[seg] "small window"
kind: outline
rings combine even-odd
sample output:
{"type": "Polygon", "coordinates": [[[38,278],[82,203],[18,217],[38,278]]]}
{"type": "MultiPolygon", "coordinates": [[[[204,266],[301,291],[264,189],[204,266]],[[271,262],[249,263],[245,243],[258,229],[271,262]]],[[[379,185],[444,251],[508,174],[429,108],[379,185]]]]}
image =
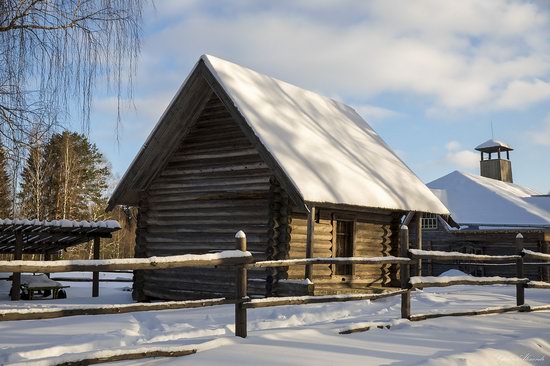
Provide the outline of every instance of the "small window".
{"type": "MultiPolygon", "coordinates": [[[[353,257],[353,241],[354,221],[337,221],[336,226],[336,257],[353,257]]],[[[352,264],[337,264],[335,267],[335,275],[352,275],[352,264]]]]}
{"type": "Polygon", "coordinates": [[[422,229],[433,230],[438,228],[438,219],[436,214],[424,213],[422,219],[422,229]]]}

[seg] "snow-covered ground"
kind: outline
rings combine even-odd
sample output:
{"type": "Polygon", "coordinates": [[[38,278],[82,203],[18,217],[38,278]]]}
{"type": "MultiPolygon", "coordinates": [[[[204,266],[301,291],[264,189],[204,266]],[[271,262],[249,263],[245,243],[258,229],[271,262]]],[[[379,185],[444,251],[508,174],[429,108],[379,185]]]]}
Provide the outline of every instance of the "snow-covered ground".
{"type": "MultiPolygon", "coordinates": [[[[468,317],[451,317],[415,322],[400,320],[400,297],[395,297],[382,300],[327,304],[303,305],[248,310],[249,338],[241,339],[233,336],[233,307],[228,305],[196,309],[141,312],[115,315],[81,316],[44,320],[0,322],[0,364],[24,363],[30,365],[50,364],[54,361],[75,353],[91,354],[98,350],[141,347],[150,345],[165,346],[197,346],[198,354],[173,359],[161,358],[119,362],[116,365],[241,365],[245,364],[282,365],[359,365],[550,365],[550,312],[513,313],[468,317]],[[341,335],[339,331],[355,327],[364,327],[373,322],[374,328],[366,332],[341,335]],[[391,324],[391,329],[376,329],[381,324],[391,324]]],[[[500,306],[513,306],[515,302],[515,286],[457,286],[415,292],[412,297],[413,314],[437,311],[446,312],[500,306]]],[[[10,282],[0,280],[0,310],[17,307],[48,307],[52,306],[127,303],[131,302],[130,283],[101,283],[100,298],[91,298],[91,283],[70,282],[67,299],[11,302],[6,294],[10,282]]],[[[526,289],[526,302],[531,305],[550,304],[550,290],[526,289]]],[[[101,274],[110,277],[125,276],[120,274],[101,274]]]]}

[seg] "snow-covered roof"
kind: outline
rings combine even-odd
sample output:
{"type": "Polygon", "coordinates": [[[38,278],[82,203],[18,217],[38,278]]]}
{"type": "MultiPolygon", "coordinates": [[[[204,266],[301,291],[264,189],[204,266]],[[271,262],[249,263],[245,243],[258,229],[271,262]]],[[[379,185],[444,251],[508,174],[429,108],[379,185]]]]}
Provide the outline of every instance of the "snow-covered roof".
{"type": "Polygon", "coordinates": [[[507,227],[550,227],[550,196],[541,196],[535,191],[515,184],[457,171],[426,184],[432,191],[447,207],[451,213],[452,218],[461,225],[507,227]]]}
{"type": "Polygon", "coordinates": [[[46,251],[52,252],[90,241],[94,237],[110,237],[112,232],[119,230],[121,226],[116,220],[96,221],[51,220],[53,221],[40,220],[18,219],[0,219],[0,253],[9,253],[13,252],[16,244],[16,233],[19,232],[23,234],[24,247],[23,253],[42,253],[46,251]]]}
{"type": "Polygon", "coordinates": [[[443,205],[354,109],[342,103],[227,61],[204,54],[202,59],[220,83],[244,118],[293,183],[304,201],[311,202],[354,205],[359,206],[422,212],[448,213],[443,205]]]}
{"type": "Polygon", "coordinates": [[[482,151],[494,149],[496,150],[500,148],[501,151],[506,151],[506,150],[510,151],[513,150],[509,145],[501,141],[492,139],[490,139],[477,146],[475,149],[479,151],[482,151]]]}
{"type": "Polygon", "coordinates": [[[41,220],[33,219],[35,220],[23,219],[0,219],[0,226],[28,226],[39,227],[37,226],[46,227],[71,228],[97,228],[120,229],[120,224],[116,220],[96,221],[89,221],[81,220],[83,221],[67,220],[67,219],[47,221],[48,220],[41,220]]]}
{"type": "MultiPolygon", "coordinates": [[[[206,73],[210,73],[230,100],[228,108],[235,108],[274,161],[289,181],[292,189],[305,203],[347,205],[395,210],[429,212],[443,214],[449,214],[444,206],[354,109],[342,103],[213,56],[203,55],[192,74],[203,63],[206,67],[206,73]]],[[[124,186],[133,179],[127,173],[113,194],[110,204],[132,204],[130,197],[124,190],[138,190],[131,184],[124,186]]],[[[175,109],[173,102],[166,111],[142,149],[141,155],[153,154],[150,144],[162,145],[156,140],[163,138],[162,125],[171,108],[175,109]]],[[[136,175],[143,174],[141,170],[151,170],[139,155],[127,171],[136,175]]]]}

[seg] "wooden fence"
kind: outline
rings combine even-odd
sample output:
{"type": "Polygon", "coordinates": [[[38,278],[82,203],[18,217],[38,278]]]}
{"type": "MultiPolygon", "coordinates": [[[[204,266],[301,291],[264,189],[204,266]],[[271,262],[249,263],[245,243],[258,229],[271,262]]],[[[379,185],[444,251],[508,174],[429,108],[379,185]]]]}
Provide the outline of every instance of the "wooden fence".
{"type": "Polygon", "coordinates": [[[525,288],[550,288],[550,283],[531,281],[523,276],[524,258],[534,259],[539,261],[550,262],[550,254],[539,253],[523,249],[523,237],[517,236],[517,255],[493,256],[409,249],[408,227],[402,226],[400,236],[400,257],[389,256],[370,258],[357,257],[347,258],[313,258],[255,262],[247,247],[245,234],[241,231],[235,235],[236,245],[235,250],[213,254],[158,257],[129,259],[52,261],[48,262],[28,261],[0,261],[0,272],[37,272],[41,271],[51,273],[77,271],[88,271],[143,270],[190,267],[219,266],[235,266],[236,276],[235,298],[229,299],[224,298],[186,301],[167,301],[155,303],[104,305],[94,305],[76,308],[62,308],[42,309],[34,311],[13,309],[0,311],[0,320],[22,320],[56,318],[66,316],[112,314],[154,310],[193,308],[225,304],[235,304],[235,336],[247,337],[247,310],[275,306],[367,300],[374,300],[397,295],[401,295],[401,317],[412,320],[420,320],[437,317],[447,316],[485,314],[512,311],[529,311],[550,309],[550,306],[532,307],[525,304],[525,288]],[[247,296],[247,272],[249,268],[307,266],[314,264],[400,264],[401,289],[375,294],[360,294],[313,296],[279,297],[251,299],[247,296]],[[512,284],[516,286],[516,306],[455,313],[411,314],[411,292],[418,288],[464,285],[473,285],[512,284]],[[437,259],[443,261],[457,261],[503,263],[516,263],[517,276],[513,278],[490,277],[486,278],[452,278],[442,281],[440,277],[410,277],[410,267],[423,259],[437,259]]]}

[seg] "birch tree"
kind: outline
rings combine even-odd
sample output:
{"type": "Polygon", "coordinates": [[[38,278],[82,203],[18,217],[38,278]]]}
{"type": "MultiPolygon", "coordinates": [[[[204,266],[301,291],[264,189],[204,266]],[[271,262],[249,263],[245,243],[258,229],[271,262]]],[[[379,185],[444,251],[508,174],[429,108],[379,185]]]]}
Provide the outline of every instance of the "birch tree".
{"type": "Polygon", "coordinates": [[[8,169],[6,156],[4,148],[0,144],[0,218],[7,218],[13,216],[13,205],[11,197],[11,192],[10,181],[7,170],[8,169]]]}
{"type": "Polygon", "coordinates": [[[0,135],[7,146],[27,143],[30,133],[38,129],[44,131],[66,125],[72,112],[77,112],[84,126],[88,126],[95,84],[98,80],[105,81],[107,86],[114,88],[119,102],[125,97],[131,97],[131,82],[140,48],[141,23],[144,0],[0,0],[0,86],[0,135]]]}

